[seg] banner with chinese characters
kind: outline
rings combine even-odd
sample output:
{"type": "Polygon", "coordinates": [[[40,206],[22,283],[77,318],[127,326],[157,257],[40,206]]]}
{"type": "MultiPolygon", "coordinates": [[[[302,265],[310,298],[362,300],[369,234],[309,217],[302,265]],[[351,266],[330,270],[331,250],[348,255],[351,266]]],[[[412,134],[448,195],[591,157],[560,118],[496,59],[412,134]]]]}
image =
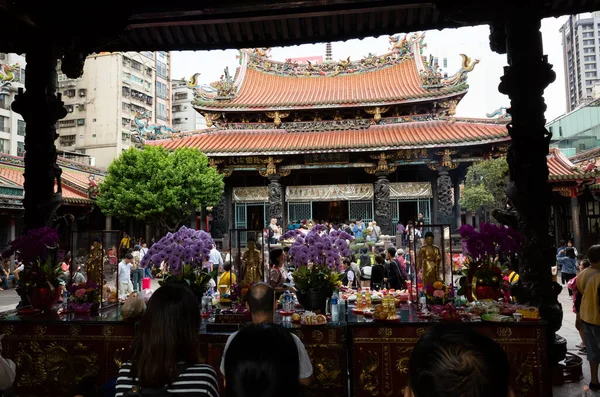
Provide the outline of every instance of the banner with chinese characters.
{"type": "Polygon", "coordinates": [[[253,187],[233,187],[233,202],[243,203],[244,202],[268,202],[268,186],[255,186],[253,187]]]}
{"type": "Polygon", "coordinates": [[[349,158],[348,153],[340,152],[336,153],[323,153],[305,154],[305,164],[308,165],[334,164],[349,164],[349,158]]]}
{"type": "Polygon", "coordinates": [[[225,165],[234,166],[259,166],[264,167],[266,158],[264,158],[257,156],[242,156],[238,157],[227,157],[225,165]]]}
{"type": "Polygon", "coordinates": [[[408,199],[429,198],[433,198],[431,182],[399,182],[397,183],[390,183],[390,199],[408,199]]]}
{"type": "Polygon", "coordinates": [[[345,185],[328,185],[306,186],[287,186],[285,197],[286,201],[294,202],[311,201],[325,201],[348,200],[371,200],[373,197],[373,184],[349,184],[345,185]]]}

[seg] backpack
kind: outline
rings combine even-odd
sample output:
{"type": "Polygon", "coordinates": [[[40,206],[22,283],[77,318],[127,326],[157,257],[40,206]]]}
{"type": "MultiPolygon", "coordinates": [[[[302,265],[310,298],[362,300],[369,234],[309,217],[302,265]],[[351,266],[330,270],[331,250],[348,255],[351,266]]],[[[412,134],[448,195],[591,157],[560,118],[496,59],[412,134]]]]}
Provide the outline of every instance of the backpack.
{"type": "Polygon", "coordinates": [[[274,231],[269,225],[268,230],[268,235],[269,239],[273,238],[274,234],[274,231]]]}

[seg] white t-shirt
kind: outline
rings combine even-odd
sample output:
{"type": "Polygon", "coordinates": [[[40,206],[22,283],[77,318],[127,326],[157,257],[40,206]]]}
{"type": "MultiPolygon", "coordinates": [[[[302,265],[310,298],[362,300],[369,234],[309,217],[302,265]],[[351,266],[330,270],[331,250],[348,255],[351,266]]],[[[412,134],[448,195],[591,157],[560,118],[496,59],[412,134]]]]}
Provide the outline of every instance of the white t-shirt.
{"type": "Polygon", "coordinates": [[[221,254],[216,248],[212,248],[210,252],[209,258],[209,262],[210,262],[214,265],[223,265],[223,259],[221,254]]]}
{"type": "Polygon", "coordinates": [[[269,226],[273,231],[273,237],[274,239],[278,239],[282,236],[281,235],[279,231],[279,226],[271,223],[269,226]]]}
{"type": "Polygon", "coordinates": [[[349,283],[353,283],[353,282],[355,278],[355,274],[354,274],[353,270],[348,270],[347,275],[347,279],[349,283]]]}
{"type": "Polygon", "coordinates": [[[140,261],[142,260],[147,253],[148,252],[148,248],[141,247],[139,251],[140,255],[140,261]]]}
{"type": "MultiPolygon", "coordinates": [[[[305,379],[311,377],[313,373],[313,368],[305,348],[303,344],[299,338],[295,334],[291,334],[297,347],[299,359],[299,379],[305,379]]],[[[227,350],[231,342],[238,332],[237,331],[229,336],[224,349],[220,366],[221,373],[225,376],[225,359],[227,350]]]]}
{"type": "Polygon", "coordinates": [[[130,263],[126,263],[124,260],[119,263],[118,268],[118,278],[119,282],[127,283],[130,282],[131,271],[133,267],[134,266],[130,263]]]}

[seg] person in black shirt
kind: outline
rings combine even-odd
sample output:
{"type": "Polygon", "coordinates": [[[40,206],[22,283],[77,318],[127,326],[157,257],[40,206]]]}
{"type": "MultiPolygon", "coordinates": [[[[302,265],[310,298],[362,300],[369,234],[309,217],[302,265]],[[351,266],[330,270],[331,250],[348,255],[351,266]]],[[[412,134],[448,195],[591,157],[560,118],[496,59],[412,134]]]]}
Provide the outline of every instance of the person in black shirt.
{"type": "Polygon", "coordinates": [[[393,247],[389,247],[386,252],[386,260],[388,261],[386,267],[386,276],[383,281],[387,283],[390,289],[400,290],[405,288],[406,284],[405,280],[403,278],[400,270],[400,266],[396,258],[396,249],[393,247]]]}
{"type": "Polygon", "coordinates": [[[375,255],[375,264],[372,268],[371,275],[370,286],[371,290],[379,290],[384,287],[385,269],[384,262],[384,258],[380,255],[375,255]]]}

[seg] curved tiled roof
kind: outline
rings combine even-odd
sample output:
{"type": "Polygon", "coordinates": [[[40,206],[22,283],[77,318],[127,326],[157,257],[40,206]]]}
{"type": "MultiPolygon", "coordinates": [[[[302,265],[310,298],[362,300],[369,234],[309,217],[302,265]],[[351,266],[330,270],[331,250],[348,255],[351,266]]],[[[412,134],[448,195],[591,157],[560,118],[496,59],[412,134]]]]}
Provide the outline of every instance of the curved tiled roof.
{"type": "Polygon", "coordinates": [[[287,132],[281,129],[267,130],[229,130],[210,132],[204,132],[178,139],[147,142],[147,144],[160,145],[168,149],[175,149],[181,147],[189,147],[196,148],[211,156],[240,155],[254,154],[261,155],[330,152],[338,151],[349,152],[376,150],[388,150],[408,148],[420,148],[440,146],[462,146],[510,140],[505,125],[477,123],[441,121],[427,121],[389,125],[374,125],[364,130],[327,131],[315,132],[287,132]]]}
{"type": "Polygon", "coordinates": [[[547,157],[547,161],[549,172],[549,181],[553,181],[557,182],[564,181],[570,181],[586,179],[594,180],[598,176],[598,172],[594,170],[592,171],[587,171],[576,166],[557,148],[551,148],[548,156],[547,157]]]}
{"type": "Polygon", "coordinates": [[[236,96],[232,99],[203,100],[199,99],[193,103],[196,108],[203,111],[224,110],[236,111],[253,110],[301,110],[321,106],[330,108],[360,106],[377,106],[400,103],[415,102],[437,98],[452,97],[467,92],[468,86],[465,82],[433,89],[427,89],[422,86],[415,58],[412,57],[391,66],[363,73],[332,76],[287,76],[259,71],[248,66],[236,96]]]}

